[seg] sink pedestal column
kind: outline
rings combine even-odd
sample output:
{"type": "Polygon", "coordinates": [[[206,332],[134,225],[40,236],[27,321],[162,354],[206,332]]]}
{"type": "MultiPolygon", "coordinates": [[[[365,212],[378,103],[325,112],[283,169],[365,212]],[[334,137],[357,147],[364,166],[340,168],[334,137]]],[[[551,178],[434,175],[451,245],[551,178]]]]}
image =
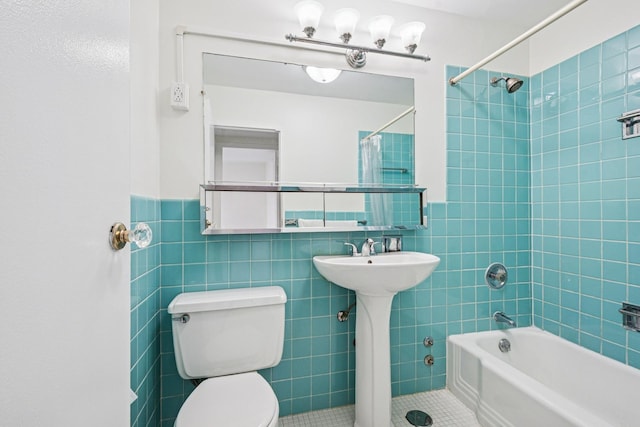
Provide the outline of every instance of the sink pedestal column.
{"type": "Polygon", "coordinates": [[[391,427],[391,385],[390,362],[390,315],[392,301],[395,293],[389,293],[377,295],[365,295],[360,292],[356,292],[357,302],[356,331],[356,349],[355,422],[354,427],[391,427]]]}
{"type": "Polygon", "coordinates": [[[389,254],[383,254],[372,257],[334,256],[314,256],[313,261],[319,273],[328,280],[342,287],[356,292],[357,302],[356,335],[356,351],[355,420],[354,427],[391,427],[390,319],[392,300],[396,293],[416,286],[428,277],[439,263],[440,259],[434,255],[415,252],[396,252],[389,254]]]}

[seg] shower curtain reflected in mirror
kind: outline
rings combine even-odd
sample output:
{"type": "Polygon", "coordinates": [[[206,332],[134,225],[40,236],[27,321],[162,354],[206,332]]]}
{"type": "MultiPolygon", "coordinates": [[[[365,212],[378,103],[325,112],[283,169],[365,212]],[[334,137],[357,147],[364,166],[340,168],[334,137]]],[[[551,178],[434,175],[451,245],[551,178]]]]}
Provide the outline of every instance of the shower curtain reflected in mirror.
{"type": "MultiPolygon", "coordinates": [[[[360,183],[364,185],[379,186],[385,183],[383,181],[382,136],[376,135],[374,136],[365,138],[360,141],[361,165],[360,183]]],[[[393,223],[391,194],[387,193],[371,193],[366,196],[367,211],[370,222],[367,223],[373,226],[390,225],[393,223]]]]}

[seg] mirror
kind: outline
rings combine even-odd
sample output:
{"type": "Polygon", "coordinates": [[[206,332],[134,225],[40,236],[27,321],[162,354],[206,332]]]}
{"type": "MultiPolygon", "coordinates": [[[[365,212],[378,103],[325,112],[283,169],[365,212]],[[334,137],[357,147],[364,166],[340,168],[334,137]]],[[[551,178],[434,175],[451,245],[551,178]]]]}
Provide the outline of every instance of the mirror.
{"type": "MultiPolygon", "coordinates": [[[[278,183],[345,184],[353,187],[362,182],[360,140],[382,128],[382,183],[396,185],[414,185],[414,122],[411,108],[414,104],[414,81],[409,78],[378,75],[355,71],[342,71],[332,83],[320,83],[311,79],[302,65],[206,53],[203,55],[205,162],[205,183],[218,184],[242,182],[259,185],[278,183]],[[388,123],[402,117],[387,127],[388,123]]],[[[330,219],[334,225],[353,228],[373,225],[365,212],[371,198],[360,192],[338,195],[327,200],[315,194],[278,193],[266,195],[257,192],[238,195],[218,192],[210,196],[209,221],[214,229],[273,228],[291,228],[291,224],[301,225],[305,220],[330,219]],[[243,226],[242,219],[250,205],[265,211],[264,217],[255,218],[255,211],[243,226]]]]}

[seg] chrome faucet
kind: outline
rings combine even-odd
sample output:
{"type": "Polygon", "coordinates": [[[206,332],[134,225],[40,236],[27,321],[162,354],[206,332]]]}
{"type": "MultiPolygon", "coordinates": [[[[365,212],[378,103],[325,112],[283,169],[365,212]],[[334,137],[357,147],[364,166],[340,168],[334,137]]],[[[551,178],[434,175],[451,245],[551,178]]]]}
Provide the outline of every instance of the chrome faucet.
{"type": "Polygon", "coordinates": [[[374,246],[377,244],[382,244],[382,242],[376,242],[372,239],[371,238],[367,238],[363,244],[362,246],[361,253],[362,256],[369,256],[374,255],[376,254],[374,246]]]}
{"type": "Polygon", "coordinates": [[[362,256],[370,256],[372,253],[375,254],[373,247],[374,242],[372,238],[367,238],[362,245],[361,252],[362,256]]]}
{"type": "Polygon", "coordinates": [[[517,326],[515,321],[514,321],[508,316],[504,313],[500,311],[496,311],[493,315],[494,320],[499,323],[506,323],[510,326],[512,327],[516,327],[517,326]]]}
{"type": "Polygon", "coordinates": [[[362,245],[360,253],[358,251],[357,246],[349,242],[345,242],[344,245],[351,247],[351,256],[363,256],[367,257],[376,254],[374,246],[377,244],[382,244],[382,242],[375,242],[372,238],[367,238],[362,245]]]}

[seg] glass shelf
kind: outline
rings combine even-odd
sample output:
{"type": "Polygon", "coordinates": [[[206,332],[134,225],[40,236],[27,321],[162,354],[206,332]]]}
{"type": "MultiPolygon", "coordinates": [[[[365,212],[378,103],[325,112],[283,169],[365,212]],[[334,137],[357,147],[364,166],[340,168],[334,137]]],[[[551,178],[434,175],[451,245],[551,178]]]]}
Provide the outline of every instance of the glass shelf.
{"type": "Polygon", "coordinates": [[[423,212],[426,200],[426,188],[413,185],[371,185],[340,183],[231,182],[230,182],[211,182],[200,185],[201,234],[240,234],[322,232],[387,230],[413,230],[426,228],[423,212]],[[376,224],[371,209],[372,200],[385,196],[392,207],[380,224],[376,224]]]}
{"type": "Polygon", "coordinates": [[[274,182],[270,183],[260,182],[211,182],[200,186],[206,191],[233,191],[256,192],[305,192],[328,193],[423,193],[427,188],[414,185],[382,184],[378,185],[335,183],[317,184],[319,183],[292,183],[274,182]]]}

